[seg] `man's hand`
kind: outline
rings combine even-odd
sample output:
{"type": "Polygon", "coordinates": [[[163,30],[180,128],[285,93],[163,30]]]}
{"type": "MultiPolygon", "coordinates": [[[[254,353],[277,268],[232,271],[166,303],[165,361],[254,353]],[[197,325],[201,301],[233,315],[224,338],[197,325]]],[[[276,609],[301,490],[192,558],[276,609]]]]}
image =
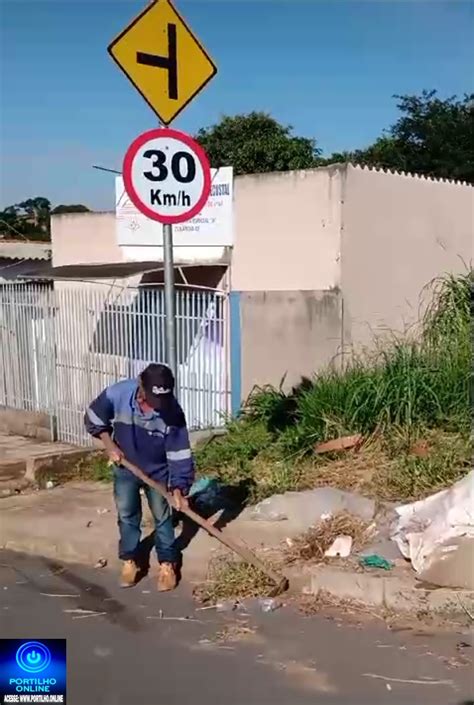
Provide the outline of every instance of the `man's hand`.
{"type": "Polygon", "coordinates": [[[176,509],[179,511],[185,510],[189,508],[189,503],[188,498],[183,495],[180,489],[174,489],[173,492],[173,497],[176,509]]]}
{"type": "Polygon", "coordinates": [[[104,446],[105,451],[108,457],[110,462],[114,464],[119,465],[124,457],[124,455],[120,448],[116,445],[109,434],[103,434],[99,437],[104,446]]]}
{"type": "Polygon", "coordinates": [[[107,454],[110,461],[116,465],[119,465],[124,457],[124,455],[120,448],[114,443],[112,443],[111,447],[106,449],[107,454]]]}

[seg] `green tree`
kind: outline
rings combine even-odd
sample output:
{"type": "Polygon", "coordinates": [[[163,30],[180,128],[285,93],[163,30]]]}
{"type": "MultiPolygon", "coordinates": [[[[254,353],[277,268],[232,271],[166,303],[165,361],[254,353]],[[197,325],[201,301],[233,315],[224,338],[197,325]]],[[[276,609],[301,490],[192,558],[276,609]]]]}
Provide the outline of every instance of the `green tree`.
{"type": "Polygon", "coordinates": [[[34,197],[26,200],[16,205],[18,212],[18,219],[23,220],[30,226],[32,232],[49,232],[49,225],[51,206],[50,201],[44,197],[34,197]]]}
{"type": "Polygon", "coordinates": [[[69,204],[71,205],[60,204],[51,211],[51,215],[71,213],[81,213],[90,212],[90,210],[87,206],[80,204],[69,204]]]}
{"type": "Polygon", "coordinates": [[[313,139],[292,135],[292,126],[284,126],[264,112],[252,112],[248,114],[223,117],[219,123],[206,128],[201,128],[195,137],[206,151],[212,167],[233,166],[235,175],[311,168],[318,165],[320,152],[313,139]]]}
{"type": "Polygon", "coordinates": [[[0,212],[0,231],[5,236],[9,238],[22,240],[26,239],[33,240],[43,240],[48,241],[50,238],[50,230],[49,226],[50,218],[50,204],[49,200],[43,197],[35,197],[24,201],[20,203],[9,206],[0,212]]]}
{"type": "Polygon", "coordinates": [[[16,206],[12,205],[0,211],[0,234],[7,239],[22,239],[25,237],[23,232],[24,228],[18,219],[18,210],[16,206]]]}
{"type": "Polygon", "coordinates": [[[423,174],[441,178],[447,178],[474,182],[474,94],[467,94],[460,100],[456,96],[443,100],[438,97],[436,91],[423,91],[421,95],[396,96],[401,114],[393,126],[372,145],[365,149],[357,150],[350,155],[350,159],[358,163],[423,174]]]}
{"type": "Polygon", "coordinates": [[[0,234],[11,239],[50,241],[50,218],[51,214],[72,213],[81,213],[90,212],[88,208],[82,204],[58,205],[52,211],[50,201],[44,197],[35,197],[7,207],[0,214],[0,234]]]}
{"type": "Polygon", "coordinates": [[[320,159],[320,165],[325,166],[337,163],[342,163],[352,161],[354,160],[354,152],[346,151],[341,152],[337,152],[333,153],[330,157],[325,157],[320,159]]]}

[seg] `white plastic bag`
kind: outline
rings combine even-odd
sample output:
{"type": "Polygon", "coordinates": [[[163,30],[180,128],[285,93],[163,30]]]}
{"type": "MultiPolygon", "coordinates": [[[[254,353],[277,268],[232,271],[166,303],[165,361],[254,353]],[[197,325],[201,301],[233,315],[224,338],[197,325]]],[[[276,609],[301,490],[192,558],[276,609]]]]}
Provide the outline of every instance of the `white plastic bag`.
{"type": "MultiPolygon", "coordinates": [[[[474,471],[471,472],[451,487],[422,500],[395,508],[399,518],[392,538],[397,544],[402,554],[411,561],[414,569],[420,576],[429,572],[434,573],[434,562],[453,561],[455,552],[467,541],[474,540],[474,471]]],[[[463,585],[459,585],[459,577],[454,587],[465,587],[474,581],[474,573],[472,566],[466,565],[463,585]]],[[[440,584],[449,585],[449,575],[440,584]]]]}

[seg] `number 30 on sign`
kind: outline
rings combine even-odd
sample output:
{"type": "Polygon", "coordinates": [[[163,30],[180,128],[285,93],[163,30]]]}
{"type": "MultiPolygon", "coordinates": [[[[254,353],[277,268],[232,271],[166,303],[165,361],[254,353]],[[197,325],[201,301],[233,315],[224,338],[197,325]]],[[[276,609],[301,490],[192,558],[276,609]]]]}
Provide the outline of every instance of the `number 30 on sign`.
{"type": "Polygon", "coordinates": [[[208,199],[211,185],[211,176],[209,162],[203,149],[189,136],[179,131],[167,128],[157,128],[141,134],[130,146],[125,156],[123,167],[123,175],[125,190],[136,208],[145,215],[164,224],[180,223],[191,219],[201,211],[208,199]]]}

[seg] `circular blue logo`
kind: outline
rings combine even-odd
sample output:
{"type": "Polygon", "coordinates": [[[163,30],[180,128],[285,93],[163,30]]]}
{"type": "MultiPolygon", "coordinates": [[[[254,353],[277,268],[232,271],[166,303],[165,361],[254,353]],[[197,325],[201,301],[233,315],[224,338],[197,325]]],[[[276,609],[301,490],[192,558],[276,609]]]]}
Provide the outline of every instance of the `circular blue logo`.
{"type": "Polygon", "coordinates": [[[34,641],[31,641],[24,644],[17,650],[16,657],[16,662],[21,669],[29,673],[38,673],[46,669],[51,664],[51,654],[48,648],[42,643],[34,641]]]}

